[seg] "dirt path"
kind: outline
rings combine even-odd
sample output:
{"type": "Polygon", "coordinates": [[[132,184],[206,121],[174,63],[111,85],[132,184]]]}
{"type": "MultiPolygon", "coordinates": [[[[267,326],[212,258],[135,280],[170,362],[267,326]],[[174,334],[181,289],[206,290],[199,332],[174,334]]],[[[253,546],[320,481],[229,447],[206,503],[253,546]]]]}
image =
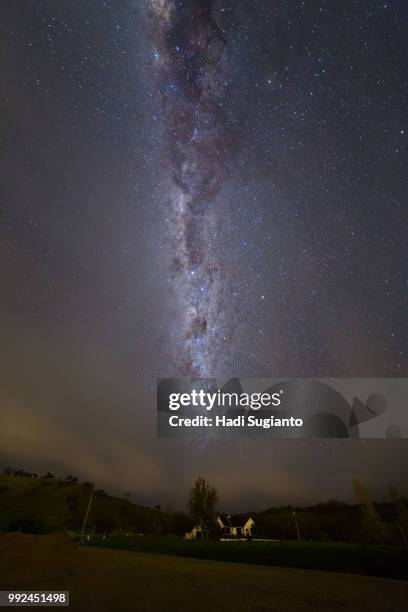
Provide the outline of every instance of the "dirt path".
{"type": "Polygon", "coordinates": [[[0,589],[14,588],[25,589],[69,590],[71,594],[71,610],[93,612],[147,611],[182,612],[208,611],[212,612],[235,611],[268,612],[337,610],[374,611],[389,612],[406,610],[408,602],[408,583],[360,576],[323,572],[233,564],[114,550],[80,547],[67,540],[64,536],[34,536],[18,534],[0,535],[0,589]]]}

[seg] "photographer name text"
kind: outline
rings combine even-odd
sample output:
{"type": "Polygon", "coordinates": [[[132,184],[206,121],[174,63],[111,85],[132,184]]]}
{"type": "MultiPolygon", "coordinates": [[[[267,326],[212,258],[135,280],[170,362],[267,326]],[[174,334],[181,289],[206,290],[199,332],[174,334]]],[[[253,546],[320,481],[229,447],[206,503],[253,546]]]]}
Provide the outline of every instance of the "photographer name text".
{"type": "Polygon", "coordinates": [[[169,417],[169,425],[173,427],[198,428],[216,427],[229,428],[261,428],[265,429],[276,428],[298,428],[303,426],[303,421],[301,418],[291,417],[287,418],[267,417],[263,418],[252,415],[242,415],[232,418],[224,416],[218,416],[212,417],[199,415],[192,417],[181,417],[177,415],[173,415],[169,417]]]}

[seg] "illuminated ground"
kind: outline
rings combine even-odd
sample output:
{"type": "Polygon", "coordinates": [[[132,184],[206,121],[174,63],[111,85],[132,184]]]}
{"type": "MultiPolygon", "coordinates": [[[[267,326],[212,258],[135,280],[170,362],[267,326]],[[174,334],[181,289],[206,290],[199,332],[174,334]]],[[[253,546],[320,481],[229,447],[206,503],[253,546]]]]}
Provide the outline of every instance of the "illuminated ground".
{"type": "Polygon", "coordinates": [[[315,571],[275,568],[218,562],[78,546],[61,536],[36,536],[16,534],[2,534],[0,538],[0,588],[67,590],[71,591],[71,609],[102,612],[137,611],[202,611],[242,611],[265,612],[272,611],[360,610],[405,611],[408,598],[408,583],[383,579],[315,571]]]}

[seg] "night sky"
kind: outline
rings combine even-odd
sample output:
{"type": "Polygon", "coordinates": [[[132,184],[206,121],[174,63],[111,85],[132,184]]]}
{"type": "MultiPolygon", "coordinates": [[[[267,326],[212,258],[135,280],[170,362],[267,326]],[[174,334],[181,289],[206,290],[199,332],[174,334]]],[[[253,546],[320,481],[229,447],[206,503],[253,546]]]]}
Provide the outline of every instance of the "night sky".
{"type": "Polygon", "coordinates": [[[132,491],[137,501],[182,507],[192,480],[201,473],[218,487],[222,506],[228,509],[260,508],[281,503],[307,503],[330,498],[353,499],[351,478],[360,476],[375,497],[384,497],[390,481],[406,492],[407,443],[403,440],[293,440],[264,443],[221,441],[204,445],[155,438],[155,386],[158,376],[267,376],[408,377],[408,209],[407,205],[408,7],[404,0],[377,1],[171,0],[1,0],[0,5],[0,45],[1,278],[1,464],[79,476],[115,492],[132,491]]]}

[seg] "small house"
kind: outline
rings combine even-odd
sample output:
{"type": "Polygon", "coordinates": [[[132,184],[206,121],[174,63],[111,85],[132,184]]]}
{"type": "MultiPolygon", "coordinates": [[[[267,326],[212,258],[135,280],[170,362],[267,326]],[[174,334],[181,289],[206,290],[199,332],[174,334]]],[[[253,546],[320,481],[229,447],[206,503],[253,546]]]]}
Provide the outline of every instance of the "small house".
{"type": "Polygon", "coordinates": [[[191,531],[185,533],[185,539],[202,539],[203,537],[203,530],[201,526],[199,525],[195,525],[192,529],[191,531]]]}
{"type": "MultiPolygon", "coordinates": [[[[220,538],[248,538],[252,537],[252,531],[255,524],[254,520],[250,516],[242,518],[239,524],[232,524],[231,515],[218,515],[215,522],[216,528],[220,538]]],[[[185,534],[185,539],[203,539],[203,528],[199,525],[195,525],[192,530],[185,534]]]]}
{"type": "Polygon", "coordinates": [[[240,524],[233,524],[230,515],[220,515],[216,519],[220,529],[222,537],[252,537],[252,530],[255,524],[254,520],[250,517],[245,517],[240,524]]]}

